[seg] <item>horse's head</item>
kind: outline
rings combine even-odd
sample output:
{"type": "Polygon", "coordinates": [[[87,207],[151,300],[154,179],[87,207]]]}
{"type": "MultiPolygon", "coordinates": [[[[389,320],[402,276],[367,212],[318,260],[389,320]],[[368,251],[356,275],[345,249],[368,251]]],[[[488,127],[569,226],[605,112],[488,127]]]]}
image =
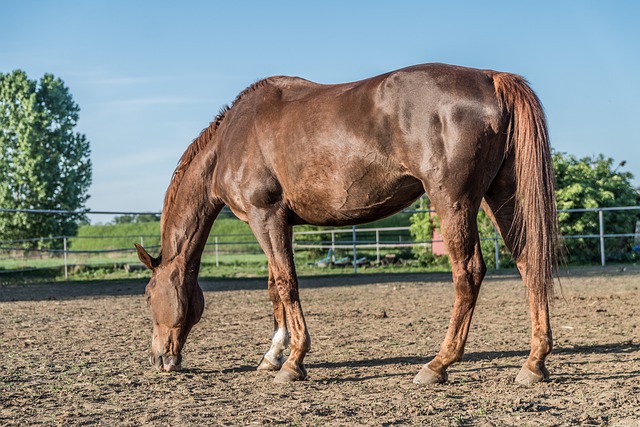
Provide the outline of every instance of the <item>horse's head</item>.
{"type": "Polygon", "coordinates": [[[153,330],[152,347],[150,357],[151,364],[160,370],[169,371],[181,370],[181,352],[191,328],[200,320],[204,307],[204,299],[202,291],[197,282],[197,272],[191,271],[187,268],[183,258],[179,256],[166,262],[162,262],[161,257],[155,258],[151,257],[142,246],[136,244],[139,259],[148,268],[152,270],[152,276],[146,288],[147,303],[151,309],[153,324],[153,330]]]}

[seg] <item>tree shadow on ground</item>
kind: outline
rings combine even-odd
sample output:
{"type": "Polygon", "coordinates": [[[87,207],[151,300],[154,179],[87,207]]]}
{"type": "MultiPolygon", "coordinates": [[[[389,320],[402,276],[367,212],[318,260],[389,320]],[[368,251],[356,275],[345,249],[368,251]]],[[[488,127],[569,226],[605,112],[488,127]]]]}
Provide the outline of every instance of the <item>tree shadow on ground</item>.
{"type": "MultiPolygon", "coordinates": [[[[0,301],[35,301],[91,297],[143,295],[147,281],[143,279],[117,279],[115,280],[100,280],[81,282],[76,281],[47,283],[35,283],[15,285],[0,286],[0,301]]],[[[374,274],[343,274],[299,277],[299,285],[301,289],[307,289],[392,283],[414,283],[449,282],[451,277],[450,273],[396,273],[390,274],[376,273],[374,274]]],[[[236,291],[245,290],[262,290],[267,291],[267,278],[219,278],[205,277],[198,280],[204,292],[236,291]]]]}
{"type": "MultiPolygon", "coordinates": [[[[74,281],[62,282],[43,282],[0,286],[0,301],[32,301],[76,299],[86,297],[121,296],[143,295],[148,279],[115,279],[109,280],[74,281]]],[[[451,272],[426,272],[424,273],[395,273],[331,274],[312,276],[300,276],[299,285],[301,289],[308,289],[393,283],[451,283],[451,272]]],[[[211,292],[245,290],[267,290],[267,277],[247,278],[234,278],[200,277],[199,282],[204,292],[211,292]]],[[[636,275],[640,273],[640,267],[623,267],[613,266],[604,268],[600,267],[577,267],[566,271],[563,276],[570,277],[600,275],[636,275]]],[[[519,275],[514,268],[490,272],[483,282],[494,282],[519,280],[519,275]]]]}

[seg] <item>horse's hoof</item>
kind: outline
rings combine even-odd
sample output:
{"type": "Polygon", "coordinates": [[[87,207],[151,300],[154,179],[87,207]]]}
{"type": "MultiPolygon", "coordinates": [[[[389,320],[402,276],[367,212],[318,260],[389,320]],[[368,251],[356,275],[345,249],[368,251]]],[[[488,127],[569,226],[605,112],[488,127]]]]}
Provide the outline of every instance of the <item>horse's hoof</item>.
{"type": "Polygon", "coordinates": [[[414,378],[413,381],[416,384],[422,385],[441,384],[446,382],[448,378],[446,371],[439,373],[432,371],[426,364],[414,378]]]}
{"type": "Polygon", "coordinates": [[[281,367],[283,362],[281,361],[276,360],[276,363],[273,363],[273,361],[269,360],[265,357],[263,357],[259,365],[258,364],[257,370],[270,371],[276,371],[280,370],[281,367]]]}
{"type": "Polygon", "coordinates": [[[274,379],[274,382],[279,383],[287,383],[291,382],[304,380],[306,377],[306,372],[301,369],[294,369],[290,368],[285,365],[279,370],[274,379]]]}
{"type": "Polygon", "coordinates": [[[530,386],[536,383],[544,381],[549,378],[549,373],[543,365],[538,373],[532,371],[525,366],[523,366],[516,378],[515,381],[517,383],[524,386],[530,386]]]}

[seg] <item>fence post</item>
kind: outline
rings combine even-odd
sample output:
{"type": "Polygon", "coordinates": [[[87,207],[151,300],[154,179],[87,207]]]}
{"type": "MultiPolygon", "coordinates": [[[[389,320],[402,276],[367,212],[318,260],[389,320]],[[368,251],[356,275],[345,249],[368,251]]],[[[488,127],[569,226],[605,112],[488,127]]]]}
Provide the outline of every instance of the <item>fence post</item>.
{"type": "Polygon", "coordinates": [[[218,235],[214,236],[215,246],[214,244],[215,250],[215,261],[216,267],[219,267],[219,252],[218,239],[218,235]]]}
{"type": "Polygon", "coordinates": [[[141,246],[145,247],[144,246],[144,236],[140,236],[140,238],[141,246]]]}
{"type": "Polygon", "coordinates": [[[495,260],[496,270],[499,270],[500,266],[499,251],[499,246],[498,233],[497,229],[494,224],[494,238],[495,256],[495,260]]]}
{"type": "Polygon", "coordinates": [[[331,232],[331,262],[335,262],[335,232],[333,229],[331,232]]]}
{"type": "Polygon", "coordinates": [[[379,229],[376,229],[376,257],[377,263],[379,266],[380,262],[380,244],[379,229]]]}
{"type": "Polygon", "coordinates": [[[603,268],[605,265],[605,254],[604,233],[603,214],[603,210],[598,210],[599,220],[600,245],[601,259],[601,264],[603,268]]]}
{"type": "Polygon", "coordinates": [[[68,269],[67,250],[67,237],[63,237],[63,252],[64,264],[65,280],[68,280],[68,269]]]}
{"type": "Polygon", "coordinates": [[[356,225],[352,226],[352,230],[353,250],[353,256],[354,274],[357,273],[357,256],[356,237],[356,225]]]}

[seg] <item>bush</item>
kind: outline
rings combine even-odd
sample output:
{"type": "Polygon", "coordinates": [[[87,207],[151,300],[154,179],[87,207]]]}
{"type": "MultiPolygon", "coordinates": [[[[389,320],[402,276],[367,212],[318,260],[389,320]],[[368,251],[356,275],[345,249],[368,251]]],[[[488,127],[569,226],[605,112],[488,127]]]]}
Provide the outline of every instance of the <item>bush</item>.
{"type": "MultiPolygon", "coordinates": [[[[640,198],[631,183],[633,174],[617,170],[624,165],[624,161],[614,167],[614,160],[601,155],[579,159],[572,155],[555,152],[553,156],[557,183],[556,192],[558,210],[582,208],[637,206],[640,198]]],[[[575,235],[599,235],[599,218],[597,212],[559,212],[559,222],[561,234],[568,236],[575,235]]],[[[600,263],[600,243],[598,238],[571,238],[564,241],[567,251],[567,261],[571,264],[600,263]]],[[[640,217],[640,211],[629,210],[625,211],[608,211],[603,213],[604,227],[605,234],[629,234],[635,232],[636,222],[640,217]]],[[[605,252],[609,261],[626,262],[633,259],[633,238],[626,238],[605,239],[605,252]]]]}

